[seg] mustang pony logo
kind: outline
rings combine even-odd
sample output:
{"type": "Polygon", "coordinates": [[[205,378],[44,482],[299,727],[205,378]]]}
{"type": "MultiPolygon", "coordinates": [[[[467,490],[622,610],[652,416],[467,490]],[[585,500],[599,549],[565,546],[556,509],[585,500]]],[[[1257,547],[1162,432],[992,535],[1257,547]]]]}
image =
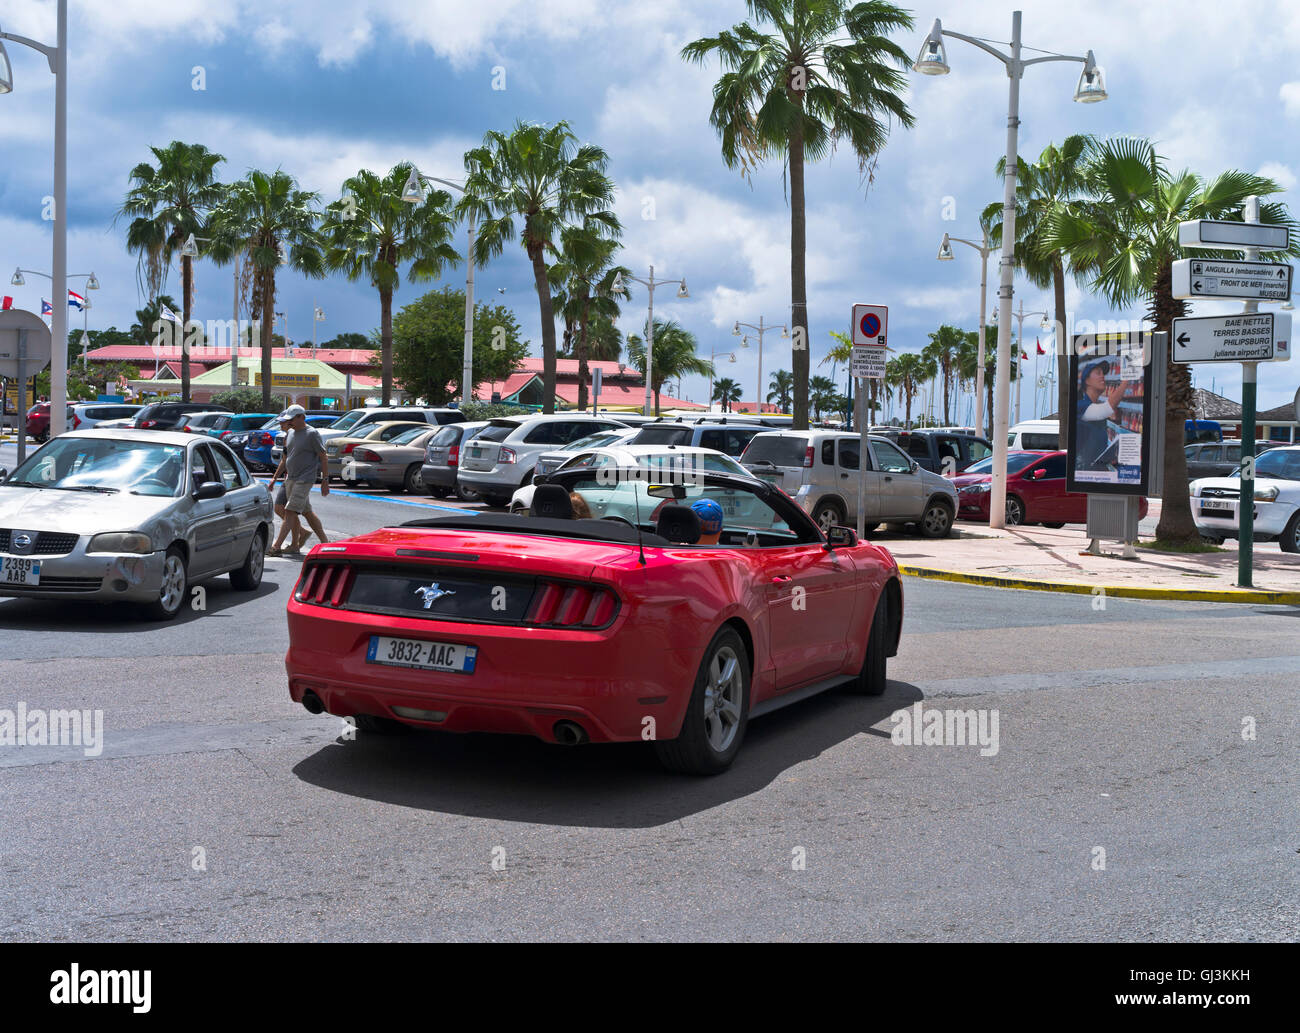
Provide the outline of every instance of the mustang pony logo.
{"type": "Polygon", "coordinates": [[[432,604],[444,596],[456,594],[453,590],[442,590],[438,583],[431,583],[430,585],[416,588],[413,593],[421,597],[423,604],[423,608],[427,610],[431,608],[432,604]]]}

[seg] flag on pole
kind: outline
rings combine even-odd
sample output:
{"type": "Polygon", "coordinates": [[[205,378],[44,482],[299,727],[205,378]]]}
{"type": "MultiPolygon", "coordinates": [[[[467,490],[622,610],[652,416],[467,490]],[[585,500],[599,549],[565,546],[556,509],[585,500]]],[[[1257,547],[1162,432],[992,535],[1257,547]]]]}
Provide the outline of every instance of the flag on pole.
{"type": "Polygon", "coordinates": [[[53,311],[51,303],[41,298],[41,315],[46,316],[47,315],[52,316],[53,311]]]}
{"type": "Polygon", "coordinates": [[[0,310],[9,310],[12,308],[13,298],[9,296],[4,296],[0,301],[0,310]]]}
{"type": "Polygon", "coordinates": [[[1036,339],[1037,354],[1042,355],[1046,354],[1046,352],[1041,345],[1040,340],[1036,339]]]}
{"type": "Polygon", "coordinates": [[[1021,360],[1026,361],[1030,358],[1022,349],[1021,356],[1021,360]]]}
{"type": "Polygon", "coordinates": [[[182,322],[181,318],[177,314],[172,311],[166,305],[160,305],[160,319],[170,321],[178,324],[182,322]]]}
{"type": "Polygon", "coordinates": [[[86,306],[85,298],[68,288],[68,305],[80,311],[84,310],[86,306]]]}

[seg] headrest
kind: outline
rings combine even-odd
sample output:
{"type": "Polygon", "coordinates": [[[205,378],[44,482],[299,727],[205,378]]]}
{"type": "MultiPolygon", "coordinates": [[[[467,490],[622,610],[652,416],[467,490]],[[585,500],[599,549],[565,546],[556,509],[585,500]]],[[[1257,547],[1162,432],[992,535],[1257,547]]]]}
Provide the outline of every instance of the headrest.
{"type": "Polygon", "coordinates": [[[701,525],[699,517],[690,507],[676,504],[663,505],[659,514],[656,526],[656,534],[674,543],[691,545],[698,543],[701,533],[701,525]]]}
{"type": "Polygon", "coordinates": [[[573,519],[573,507],[568,491],[558,484],[544,484],[536,487],[530,508],[532,516],[559,519],[573,519]]]}

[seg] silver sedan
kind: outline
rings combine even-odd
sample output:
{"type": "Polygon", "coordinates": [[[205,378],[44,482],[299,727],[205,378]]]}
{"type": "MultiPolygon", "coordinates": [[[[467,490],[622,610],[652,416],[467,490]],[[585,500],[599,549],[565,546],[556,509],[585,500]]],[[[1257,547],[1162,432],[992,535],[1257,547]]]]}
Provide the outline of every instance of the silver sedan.
{"type": "Polygon", "coordinates": [[[273,512],[269,494],[222,442],[178,432],[98,429],[59,435],[36,452],[8,476],[0,469],[0,596],[141,603],[151,619],[172,619],[187,604],[191,584],[229,572],[235,589],[254,591],[260,583],[273,512]]]}

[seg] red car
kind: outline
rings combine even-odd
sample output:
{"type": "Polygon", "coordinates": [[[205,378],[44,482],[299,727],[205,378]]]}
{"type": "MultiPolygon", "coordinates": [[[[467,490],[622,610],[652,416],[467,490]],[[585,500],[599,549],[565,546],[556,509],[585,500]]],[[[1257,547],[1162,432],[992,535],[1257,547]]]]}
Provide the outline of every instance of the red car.
{"type": "MultiPolygon", "coordinates": [[[[1067,523],[1087,523],[1087,494],[1066,491],[1067,452],[1012,451],[1007,453],[1006,526],[1037,523],[1056,529],[1067,523]]],[[[958,518],[988,521],[991,484],[992,456],[950,477],[957,488],[959,499],[958,518]]],[[[1140,520],[1148,514],[1147,498],[1140,499],[1140,520]]]]}
{"type": "Polygon", "coordinates": [[[691,485],[647,485],[645,472],[607,467],[556,472],[537,488],[529,518],[507,514],[461,515],[414,521],[312,549],[287,607],[290,644],[286,659],[290,696],[312,712],[354,717],[362,731],[387,730],[399,723],[460,732],[518,733],[564,744],[653,740],[660,759],[669,769],[698,774],[720,773],[733,762],[750,718],[846,682],[868,696],[885,691],[885,658],[896,655],[904,608],[898,569],[888,551],[837,527],[828,536],[786,495],[762,481],[731,474],[697,474],[691,485]],[[703,526],[689,503],[702,497],[715,501],[724,513],[719,544],[698,544],[703,526]],[[580,493],[592,517],[574,519],[570,492],[580,493]],[[633,511],[637,523],[609,515],[633,511]]]}
{"type": "MultiPolygon", "coordinates": [[[[26,428],[29,436],[42,443],[48,439],[50,430],[50,421],[51,403],[47,401],[37,403],[30,408],[26,415],[26,428]]],[[[68,426],[70,430],[74,414],[70,405],[67,411],[68,426]]]]}

